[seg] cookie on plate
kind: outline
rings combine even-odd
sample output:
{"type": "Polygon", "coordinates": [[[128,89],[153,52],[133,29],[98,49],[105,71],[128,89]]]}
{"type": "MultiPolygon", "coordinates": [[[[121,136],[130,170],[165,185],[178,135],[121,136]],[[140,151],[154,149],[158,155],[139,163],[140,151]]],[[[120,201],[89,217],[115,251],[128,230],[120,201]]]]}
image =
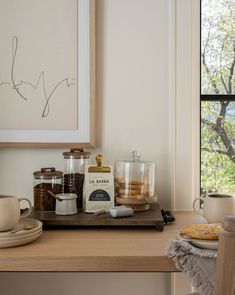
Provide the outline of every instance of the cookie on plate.
{"type": "Polygon", "coordinates": [[[180,231],[180,235],[181,235],[185,237],[196,239],[207,240],[218,240],[220,232],[221,232],[222,228],[221,224],[191,224],[187,226],[180,231]]]}

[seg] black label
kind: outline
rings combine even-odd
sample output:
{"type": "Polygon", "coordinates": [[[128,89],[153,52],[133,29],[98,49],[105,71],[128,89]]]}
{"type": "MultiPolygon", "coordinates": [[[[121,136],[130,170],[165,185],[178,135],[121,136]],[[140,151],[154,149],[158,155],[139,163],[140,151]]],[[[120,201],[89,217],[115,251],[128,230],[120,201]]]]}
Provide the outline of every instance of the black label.
{"type": "Polygon", "coordinates": [[[101,189],[100,189],[93,191],[90,196],[89,199],[89,201],[110,201],[110,197],[108,193],[105,191],[101,189]]]}

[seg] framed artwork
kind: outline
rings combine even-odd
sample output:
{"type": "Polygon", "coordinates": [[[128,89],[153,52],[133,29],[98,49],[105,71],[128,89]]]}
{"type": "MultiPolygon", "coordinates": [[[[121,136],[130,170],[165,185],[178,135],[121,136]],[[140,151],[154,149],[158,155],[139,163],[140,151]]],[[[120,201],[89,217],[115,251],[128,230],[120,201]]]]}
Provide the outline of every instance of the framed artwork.
{"type": "Polygon", "coordinates": [[[93,147],[95,143],[95,0],[0,0],[0,34],[1,38],[0,59],[0,147],[48,148],[73,147],[93,147]]]}

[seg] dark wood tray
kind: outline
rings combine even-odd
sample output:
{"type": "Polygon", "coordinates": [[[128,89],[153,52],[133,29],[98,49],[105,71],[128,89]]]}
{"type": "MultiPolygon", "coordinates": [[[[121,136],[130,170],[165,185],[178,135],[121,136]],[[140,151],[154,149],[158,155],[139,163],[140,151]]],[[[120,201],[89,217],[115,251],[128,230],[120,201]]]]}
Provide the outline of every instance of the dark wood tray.
{"type": "Polygon", "coordinates": [[[152,205],[150,210],[142,212],[135,212],[134,216],[130,217],[114,218],[107,214],[96,216],[92,214],[80,212],[75,215],[70,215],[64,216],[60,215],[56,215],[55,212],[39,211],[33,211],[30,217],[41,221],[46,228],[55,227],[65,227],[94,226],[92,227],[101,226],[110,226],[123,227],[121,226],[130,227],[136,226],[143,227],[155,227],[155,229],[159,231],[163,231],[164,227],[164,222],[161,213],[159,204],[152,205]]]}

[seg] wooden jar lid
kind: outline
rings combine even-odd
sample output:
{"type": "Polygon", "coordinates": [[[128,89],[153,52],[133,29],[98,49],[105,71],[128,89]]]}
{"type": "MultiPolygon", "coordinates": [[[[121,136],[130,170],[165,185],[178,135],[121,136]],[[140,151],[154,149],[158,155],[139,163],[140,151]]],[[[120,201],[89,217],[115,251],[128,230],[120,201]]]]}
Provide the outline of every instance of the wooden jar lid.
{"type": "Polygon", "coordinates": [[[33,174],[35,179],[51,179],[55,178],[59,179],[62,178],[63,174],[63,172],[61,171],[56,170],[54,167],[49,167],[45,168],[41,168],[41,170],[39,171],[35,171],[33,174]]]}
{"type": "Polygon", "coordinates": [[[137,205],[152,204],[157,203],[158,199],[158,197],[157,195],[153,197],[146,197],[143,199],[138,199],[126,197],[121,196],[123,197],[117,196],[116,198],[116,202],[121,205],[137,205]]]}
{"type": "Polygon", "coordinates": [[[85,159],[83,158],[87,159],[90,158],[91,154],[90,152],[85,151],[82,149],[69,149],[71,150],[67,152],[63,152],[63,155],[65,159],[73,158],[76,159],[85,159]]]}
{"type": "Polygon", "coordinates": [[[150,209],[150,205],[149,204],[146,204],[142,205],[130,205],[127,207],[131,207],[135,212],[140,211],[146,211],[150,209]]]}

